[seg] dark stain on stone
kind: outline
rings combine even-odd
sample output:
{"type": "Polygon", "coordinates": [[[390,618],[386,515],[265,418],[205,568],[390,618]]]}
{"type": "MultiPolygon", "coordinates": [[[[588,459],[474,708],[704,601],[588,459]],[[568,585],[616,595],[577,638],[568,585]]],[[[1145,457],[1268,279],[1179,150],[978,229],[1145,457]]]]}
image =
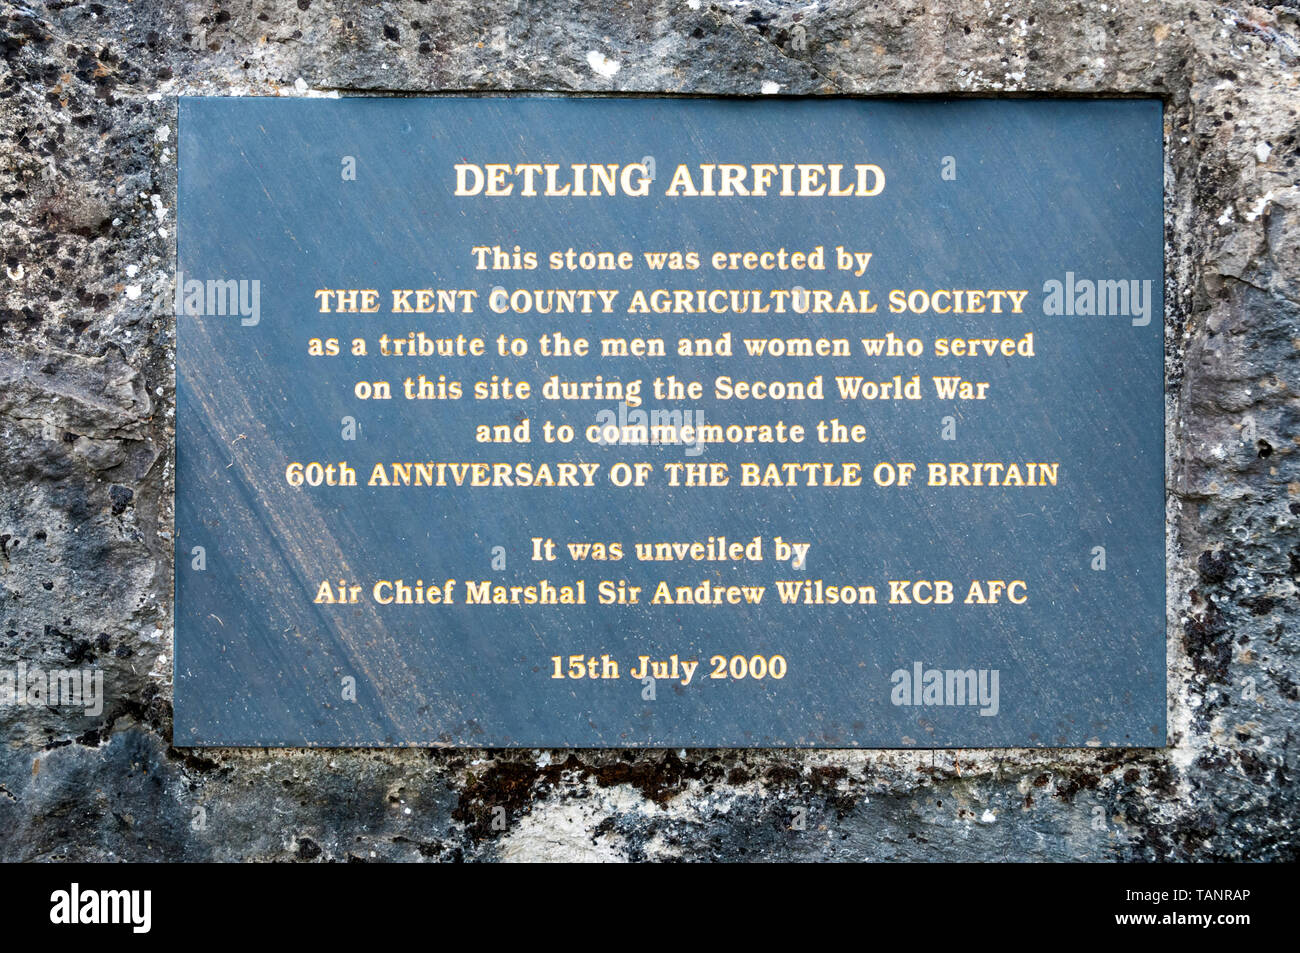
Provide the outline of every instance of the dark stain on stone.
{"type": "Polygon", "coordinates": [[[1083,790],[1095,790],[1100,783],[1100,777],[1087,771],[1076,775],[1065,777],[1056,785],[1054,796],[1068,803],[1072,802],[1077,793],[1083,790]]]}
{"type": "Polygon", "coordinates": [[[135,494],[130,488],[117,485],[112,485],[109,490],[112,513],[115,515],[121,515],[131,503],[135,494]]]}
{"type": "Polygon", "coordinates": [[[1200,576],[1206,583],[1215,584],[1223,582],[1231,575],[1233,568],[1233,561],[1229,553],[1221,550],[1207,551],[1201,553],[1197,560],[1197,569],[1200,576]]]}
{"type": "Polygon", "coordinates": [[[1223,615],[1212,599],[1207,599],[1204,611],[1190,616],[1184,627],[1184,646],[1196,672],[1215,681],[1222,682],[1228,677],[1228,671],[1232,658],[1232,646],[1229,628],[1223,615]]]}

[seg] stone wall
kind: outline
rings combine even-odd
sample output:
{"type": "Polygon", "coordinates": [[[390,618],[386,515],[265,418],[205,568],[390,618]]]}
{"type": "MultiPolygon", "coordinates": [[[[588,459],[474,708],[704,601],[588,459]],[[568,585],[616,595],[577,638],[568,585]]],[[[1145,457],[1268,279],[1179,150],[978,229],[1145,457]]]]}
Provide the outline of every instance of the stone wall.
{"type": "Polygon", "coordinates": [[[472,859],[1294,859],[1300,796],[1293,786],[1300,742],[1297,598],[1300,546],[1300,2],[1234,8],[1211,2],[913,0],[909,2],[607,2],[405,2],[366,6],[334,0],[114,0],[17,4],[0,1],[0,258],[0,661],[49,669],[88,665],[104,671],[109,699],[99,718],[47,708],[0,707],[0,860],[141,859],[467,860],[472,859]],[[177,750],[171,748],[171,581],[176,95],[317,96],[455,91],[788,95],[1157,95],[1166,102],[1169,748],[1160,750],[830,751],[535,751],[177,750]]]}

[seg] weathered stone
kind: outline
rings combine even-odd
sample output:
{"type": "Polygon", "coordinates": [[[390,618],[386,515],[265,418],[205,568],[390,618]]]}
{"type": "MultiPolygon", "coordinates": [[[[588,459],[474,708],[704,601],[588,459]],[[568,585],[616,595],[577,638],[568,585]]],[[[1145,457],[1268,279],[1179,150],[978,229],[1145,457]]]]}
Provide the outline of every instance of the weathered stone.
{"type": "Polygon", "coordinates": [[[0,859],[747,859],[1142,859],[1295,858],[1300,798],[1296,793],[1300,548],[1300,187],[1300,11],[1295,3],[1232,7],[1200,0],[1115,4],[931,0],[890,4],[657,2],[635,5],[393,3],[371,6],[260,0],[246,5],[107,1],[0,7],[0,134],[0,475],[0,660],[54,668],[87,663],[105,671],[107,699],[101,716],[43,708],[0,708],[0,859]],[[1171,748],[1127,751],[765,752],[178,751],[170,748],[172,351],[171,276],[174,248],[176,94],[310,95],[420,93],[454,90],[757,94],[1160,95],[1166,104],[1169,697],[1171,748]]]}

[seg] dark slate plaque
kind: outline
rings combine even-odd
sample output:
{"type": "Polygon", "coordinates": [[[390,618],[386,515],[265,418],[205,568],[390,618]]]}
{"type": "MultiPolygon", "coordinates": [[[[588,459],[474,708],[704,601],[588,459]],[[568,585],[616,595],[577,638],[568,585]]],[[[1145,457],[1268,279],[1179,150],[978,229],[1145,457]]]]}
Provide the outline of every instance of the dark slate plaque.
{"type": "Polygon", "coordinates": [[[175,741],[177,745],[734,746],[1151,746],[1165,743],[1161,105],[1154,101],[925,101],[446,98],[321,100],[182,99],[179,122],[175,741]]]}

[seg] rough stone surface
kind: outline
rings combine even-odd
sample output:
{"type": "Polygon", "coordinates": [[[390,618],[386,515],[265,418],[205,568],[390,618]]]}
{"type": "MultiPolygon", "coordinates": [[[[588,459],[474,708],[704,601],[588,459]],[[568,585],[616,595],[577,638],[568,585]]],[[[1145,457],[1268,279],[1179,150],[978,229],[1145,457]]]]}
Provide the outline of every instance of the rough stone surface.
{"type": "Polygon", "coordinates": [[[661,0],[626,4],[409,2],[364,6],[333,0],[115,0],[13,4],[0,5],[0,580],[0,665],[92,666],[105,672],[109,700],[99,718],[47,708],[0,707],[0,859],[443,860],[500,859],[1293,859],[1297,855],[1300,531],[1300,2],[1231,7],[1211,2],[1064,2],[929,0],[893,3],[661,0]],[[779,94],[1158,95],[1166,101],[1169,749],[1128,751],[538,752],[172,750],[171,745],[171,538],[174,322],[169,313],[175,238],[175,98],[178,94],[309,95],[532,91],[759,95],[779,94]]]}

